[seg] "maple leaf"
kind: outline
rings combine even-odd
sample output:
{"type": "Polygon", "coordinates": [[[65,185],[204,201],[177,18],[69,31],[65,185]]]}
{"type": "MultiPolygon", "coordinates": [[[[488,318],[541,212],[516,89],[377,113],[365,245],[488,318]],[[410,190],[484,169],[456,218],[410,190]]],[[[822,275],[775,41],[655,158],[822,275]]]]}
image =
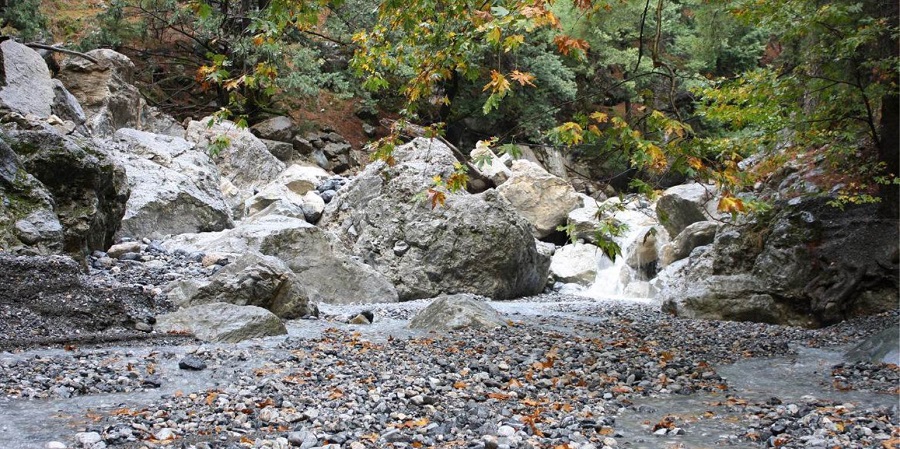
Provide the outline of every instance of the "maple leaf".
{"type": "Polygon", "coordinates": [[[573,38],[565,35],[559,35],[554,38],[554,42],[557,46],[558,51],[562,54],[568,56],[574,49],[585,53],[589,48],[588,42],[582,39],[573,38]]]}
{"type": "Polygon", "coordinates": [[[717,211],[735,214],[739,212],[745,212],[746,210],[742,200],[733,196],[726,192],[720,200],[717,207],[717,211]]]}
{"type": "Polygon", "coordinates": [[[510,90],[510,84],[508,80],[499,72],[495,70],[491,70],[491,80],[484,86],[483,91],[490,91],[495,94],[503,94],[510,90]]]}
{"type": "Polygon", "coordinates": [[[445,193],[439,190],[433,189],[428,189],[428,197],[431,204],[431,208],[434,209],[439,205],[444,206],[446,201],[446,197],[445,193]]]}
{"type": "Polygon", "coordinates": [[[534,83],[535,77],[531,74],[527,72],[522,72],[515,70],[510,73],[510,78],[518,83],[522,86],[528,85],[534,87],[536,87],[534,83]]]}

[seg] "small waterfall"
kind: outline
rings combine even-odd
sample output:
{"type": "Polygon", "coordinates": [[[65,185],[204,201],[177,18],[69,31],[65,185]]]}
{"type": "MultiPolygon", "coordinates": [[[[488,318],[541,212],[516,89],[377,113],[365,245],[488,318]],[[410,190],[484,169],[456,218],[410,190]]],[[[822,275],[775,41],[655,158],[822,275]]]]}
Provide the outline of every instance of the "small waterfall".
{"type": "Polygon", "coordinates": [[[576,294],[597,299],[624,298],[639,298],[648,299],[653,297],[653,291],[647,279],[641,279],[641,273],[634,267],[642,267],[657,260],[661,237],[659,233],[664,231],[651,214],[630,209],[626,209],[613,214],[616,219],[628,225],[626,233],[615,239],[622,249],[622,255],[618,256],[614,262],[598,251],[598,270],[594,283],[586,289],[576,294]]]}

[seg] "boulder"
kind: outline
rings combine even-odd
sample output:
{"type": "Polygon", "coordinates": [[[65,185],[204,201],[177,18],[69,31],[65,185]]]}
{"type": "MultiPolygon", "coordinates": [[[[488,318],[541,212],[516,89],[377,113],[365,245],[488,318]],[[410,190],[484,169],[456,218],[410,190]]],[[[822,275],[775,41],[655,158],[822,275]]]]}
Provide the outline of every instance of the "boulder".
{"type": "Polygon", "coordinates": [[[321,224],[337,233],[348,250],[393,281],[402,300],[434,297],[443,293],[477,293],[497,299],[506,299],[540,293],[546,283],[550,258],[537,250],[528,224],[494,189],[475,195],[464,192],[447,194],[445,205],[433,207],[425,196],[435,176],[448,176],[453,173],[456,160],[451,150],[439,141],[419,138],[394,150],[395,165],[389,166],[382,162],[373,163],[341,190],[327,206],[321,224]]]}
{"type": "Polygon", "coordinates": [[[444,331],[468,328],[482,330],[489,330],[508,325],[503,316],[485,302],[485,298],[469,294],[456,294],[458,295],[442,296],[435,299],[428,306],[413,317],[409,324],[409,328],[433,331],[444,331]]]}
{"type": "Polygon", "coordinates": [[[258,123],[250,127],[252,134],[262,139],[284,142],[290,142],[294,136],[294,125],[291,119],[285,116],[277,116],[258,123]]]}
{"type": "Polygon", "coordinates": [[[826,197],[791,203],[778,203],[769,216],[748,218],[748,222],[723,228],[716,235],[712,245],[695,248],[688,258],[672,263],[660,275],[657,282],[665,309],[680,316],[717,319],[734,319],[816,327],[826,325],[851,317],[896,309],[898,281],[898,231],[895,220],[878,218],[876,205],[851,205],[841,211],[828,205],[826,197]]]}
{"type": "Polygon", "coordinates": [[[287,164],[291,162],[294,158],[294,149],[292,144],[287,142],[278,141],[263,139],[261,140],[269,152],[279,160],[287,164]]]}
{"type": "Polygon", "coordinates": [[[900,325],[895,323],[881,331],[872,335],[861,342],[848,351],[845,355],[846,359],[852,362],[881,363],[900,365],[900,325]]]}
{"type": "Polygon", "coordinates": [[[142,128],[141,123],[142,110],[147,106],[138,89],[133,84],[135,66],[126,56],[109,49],[97,49],[86,53],[100,62],[95,64],[83,58],[73,56],[63,60],[57,77],[78,100],[87,117],[86,125],[96,136],[109,136],[122,127],[142,128]]]}
{"type": "Polygon", "coordinates": [[[211,303],[181,309],[175,312],[159,315],[154,329],[160,332],[192,333],[198,339],[209,342],[219,342],[234,343],[253,338],[283,335],[288,333],[280,318],[268,310],[254,306],[242,306],[225,303],[211,303]]]}
{"type": "Polygon", "coordinates": [[[0,51],[2,55],[1,63],[3,69],[2,78],[4,82],[0,88],[0,107],[4,107],[24,115],[32,114],[44,119],[52,115],[51,106],[54,102],[55,95],[53,82],[48,68],[45,62],[38,53],[30,48],[11,39],[7,39],[0,43],[0,51]]]}
{"type": "Polygon", "coordinates": [[[319,228],[307,223],[302,219],[273,215],[255,217],[242,221],[233,229],[217,232],[179,235],[163,243],[166,249],[173,251],[179,248],[190,251],[235,253],[240,254],[255,252],[279,258],[295,273],[298,281],[307,291],[310,297],[322,302],[335,304],[397,302],[397,291],[386,278],[371,268],[334,250],[332,238],[319,228]]]}
{"type": "Polygon", "coordinates": [[[272,181],[285,169],[285,165],[271,154],[260,140],[248,131],[237,127],[233,122],[224,120],[217,123],[214,118],[209,117],[198,121],[190,121],[185,134],[185,139],[196,144],[198,150],[214,154],[213,159],[220,171],[221,183],[220,189],[225,195],[225,199],[236,213],[234,218],[238,218],[243,211],[243,202],[258,190],[272,181]]]}
{"type": "Polygon", "coordinates": [[[696,222],[708,220],[706,206],[713,198],[714,187],[697,183],[674,186],[666,190],[657,202],[656,211],[660,221],[670,236],[676,236],[689,225],[696,222]]]}
{"type": "Polygon", "coordinates": [[[569,212],[581,206],[581,200],[571,185],[563,179],[549,173],[536,164],[526,160],[518,160],[513,162],[510,179],[497,188],[501,195],[511,203],[515,210],[529,221],[534,227],[534,237],[543,238],[555,232],[557,227],[565,224],[569,212]]]}
{"type": "Polygon", "coordinates": [[[194,149],[194,145],[181,138],[149,133],[128,128],[123,128],[114,133],[120,144],[112,157],[125,168],[132,194],[128,200],[120,234],[137,238],[159,239],[170,234],[217,231],[233,227],[230,210],[219,189],[219,175],[216,167],[205,153],[194,149]]]}
{"type": "Polygon", "coordinates": [[[586,286],[592,284],[596,277],[598,266],[598,259],[602,254],[596,246],[590,244],[574,243],[576,244],[566,245],[556,250],[553,256],[550,267],[550,272],[558,282],[569,283],[573,283],[586,286]]]}
{"type": "Polygon", "coordinates": [[[63,251],[78,256],[89,254],[92,250],[104,250],[113,243],[113,239],[120,226],[129,192],[124,169],[112,160],[102,142],[73,136],[63,136],[47,131],[16,131],[9,134],[9,144],[18,155],[25,170],[39,180],[52,195],[54,211],[63,227],[63,251]]]}
{"type": "Polygon", "coordinates": [[[51,193],[35,178],[27,172],[16,154],[4,139],[9,139],[5,136],[0,136],[0,191],[0,251],[31,252],[39,254],[52,254],[61,251],[63,244],[62,226],[54,211],[55,207],[51,193]]]}
{"type": "Polygon", "coordinates": [[[250,305],[265,308],[281,318],[292,319],[308,316],[318,316],[318,310],[294,273],[280,259],[255,253],[247,253],[240,256],[208,278],[175,281],[167,287],[168,297],[172,303],[180,307],[186,307],[217,302],[222,302],[238,305],[250,305]]]}
{"type": "Polygon", "coordinates": [[[695,248],[713,243],[718,227],[716,223],[708,221],[703,221],[690,224],[669,243],[664,246],[662,250],[661,263],[663,267],[667,266],[676,261],[687,257],[695,248]]]}

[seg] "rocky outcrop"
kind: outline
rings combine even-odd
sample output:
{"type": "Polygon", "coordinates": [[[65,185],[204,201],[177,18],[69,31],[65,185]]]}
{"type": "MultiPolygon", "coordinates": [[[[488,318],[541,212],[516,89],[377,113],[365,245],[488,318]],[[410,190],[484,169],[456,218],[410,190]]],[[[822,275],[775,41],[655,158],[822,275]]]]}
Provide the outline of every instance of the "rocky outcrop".
{"type": "Polygon", "coordinates": [[[62,62],[57,77],[78,100],[86,115],[88,129],[97,136],[109,136],[121,127],[142,128],[141,117],[146,104],[137,88],[133,86],[135,66],[126,56],[108,49],[96,49],[86,54],[98,60],[98,65],[81,57],[69,57],[62,62]]]}
{"type": "Polygon", "coordinates": [[[123,219],[120,234],[136,238],[158,239],[170,234],[174,234],[223,230],[233,226],[229,208],[220,191],[218,170],[206,154],[194,149],[194,145],[180,138],[149,133],[123,127],[114,134],[120,143],[112,157],[125,167],[131,192],[123,219]]]}
{"type": "Polygon", "coordinates": [[[427,307],[418,313],[410,322],[409,328],[438,331],[457,330],[467,328],[483,330],[488,330],[507,325],[503,316],[486,303],[484,298],[468,294],[455,295],[438,297],[427,307]]]}
{"type": "Polygon", "coordinates": [[[896,324],[874,334],[858,344],[851,349],[845,354],[845,358],[851,362],[882,363],[900,365],[900,325],[896,324]]]}
{"type": "Polygon", "coordinates": [[[549,173],[536,164],[526,160],[518,160],[513,162],[510,178],[497,189],[503,197],[509,201],[517,212],[527,219],[534,226],[534,237],[543,238],[555,232],[557,227],[566,223],[567,215],[573,210],[581,206],[582,201],[573,188],[567,181],[549,173]]]}
{"type": "Polygon", "coordinates": [[[217,302],[222,302],[238,305],[250,305],[265,308],[281,318],[290,319],[319,315],[315,303],[311,302],[305,289],[294,273],[281,261],[274,257],[253,253],[241,255],[210,277],[202,280],[195,279],[175,281],[167,288],[170,301],[180,307],[186,307],[217,302]]]}
{"type": "Polygon", "coordinates": [[[52,113],[51,106],[54,102],[54,96],[53,85],[48,67],[39,54],[33,50],[11,39],[0,42],[0,51],[2,51],[3,84],[0,88],[0,106],[24,115],[32,114],[45,119],[52,113]]]}
{"type": "MultiPolygon", "coordinates": [[[[68,256],[12,256],[0,252],[0,310],[4,335],[30,336],[35,342],[66,341],[74,339],[73,330],[81,332],[81,337],[87,337],[91,333],[106,331],[124,331],[134,329],[136,323],[141,322],[146,318],[145,311],[152,308],[152,298],[138,287],[93,282],[82,275],[82,266],[68,256]]],[[[13,343],[29,343],[0,341],[0,347],[13,343]]]]}
{"type": "Polygon", "coordinates": [[[898,231],[895,220],[879,219],[874,206],[850,206],[844,211],[828,206],[825,198],[811,200],[779,204],[770,216],[756,217],[750,222],[720,230],[711,245],[694,250],[688,258],[668,266],[657,281],[666,310],[682,316],[715,319],[729,319],[815,326],[830,324],[854,316],[896,309],[898,281],[898,231]]]}
{"type": "Polygon", "coordinates": [[[35,178],[27,172],[16,154],[5,140],[0,139],[0,205],[0,250],[18,252],[26,249],[32,252],[46,254],[59,252],[62,248],[63,239],[62,226],[53,210],[54,204],[50,192],[35,178]]]}
{"type": "Polygon", "coordinates": [[[341,173],[359,165],[358,158],[354,157],[352,147],[345,137],[332,131],[324,131],[322,132],[308,133],[302,136],[296,136],[292,141],[295,150],[301,157],[312,161],[324,169],[337,173],[341,173]]]}
{"type": "Polygon", "coordinates": [[[113,244],[113,238],[120,226],[129,192],[124,169],[112,161],[102,143],[95,140],[60,135],[47,131],[16,131],[8,135],[10,146],[18,155],[25,170],[36,178],[51,193],[55,212],[63,228],[63,251],[80,257],[94,250],[103,250],[113,244]]]}
{"type": "Polygon", "coordinates": [[[272,181],[285,169],[285,165],[271,154],[263,143],[246,129],[239,128],[232,122],[224,120],[217,122],[214,118],[208,117],[198,121],[190,121],[185,134],[185,139],[196,144],[197,150],[214,154],[213,159],[220,172],[220,189],[224,194],[226,200],[235,213],[235,218],[239,218],[243,212],[243,202],[258,190],[272,181]]]}
{"type": "Polygon", "coordinates": [[[242,306],[226,303],[212,303],[180,309],[179,311],[158,316],[155,330],[161,332],[190,333],[200,340],[212,342],[236,343],[247,339],[271,336],[284,335],[288,332],[280,319],[268,310],[254,306],[242,306]]]}
{"type": "Polygon", "coordinates": [[[307,223],[302,219],[273,215],[266,215],[245,220],[234,229],[218,232],[179,235],[164,243],[166,248],[173,251],[179,248],[190,251],[219,252],[242,254],[255,252],[279,258],[296,274],[299,284],[303,286],[313,301],[339,304],[356,303],[397,302],[397,292],[386,278],[371,268],[333,250],[331,238],[319,228],[307,223]]]}
{"type": "Polygon", "coordinates": [[[538,252],[529,226],[494,189],[475,195],[463,192],[447,195],[445,205],[432,208],[425,196],[435,176],[452,174],[456,160],[450,149],[438,141],[419,138],[394,151],[395,165],[389,166],[381,162],[371,164],[345,187],[327,207],[321,223],[338,234],[348,250],[393,281],[402,300],[434,297],[442,293],[476,293],[496,299],[507,299],[541,292],[547,280],[549,257],[538,252]]]}
{"type": "Polygon", "coordinates": [[[666,190],[657,202],[656,211],[660,221],[670,236],[676,236],[689,225],[696,222],[709,220],[709,215],[707,211],[708,204],[713,198],[713,187],[697,183],[674,186],[666,190]]]}
{"type": "Polygon", "coordinates": [[[577,243],[569,245],[566,245],[556,250],[553,256],[550,267],[550,271],[552,275],[558,282],[569,283],[573,283],[585,286],[592,284],[596,278],[598,266],[598,258],[603,255],[596,246],[590,244],[577,243]]]}

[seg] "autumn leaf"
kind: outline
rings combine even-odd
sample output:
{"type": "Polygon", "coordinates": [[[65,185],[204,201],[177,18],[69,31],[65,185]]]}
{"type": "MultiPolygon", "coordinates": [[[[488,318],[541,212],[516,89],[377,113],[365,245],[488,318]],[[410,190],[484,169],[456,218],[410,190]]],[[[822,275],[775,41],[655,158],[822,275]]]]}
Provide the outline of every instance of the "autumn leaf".
{"type": "Polygon", "coordinates": [[[746,211],[745,205],[744,205],[742,200],[733,196],[726,192],[720,200],[718,204],[717,210],[721,212],[729,213],[734,214],[741,212],[741,213],[746,211]]]}
{"type": "Polygon", "coordinates": [[[510,78],[517,82],[522,86],[528,85],[534,87],[536,87],[533,82],[535,78],[533,75],[527,72],[522,72],[515,70],[510,73],[510,78]]]}
{"type": "Polygon", "coordinates": [[[431,204],[431,208],[434,209],[439,205],[444,206],[446,201],[446,197],[445,193],[439,190],[433,189],[428,189],[428,197],[431,204]]]}
{"type": "Polygon", "coordinates": [[[553,39],[558,51],[562,54],[568,56],[574,50],[585,52],[590,48],[588,42],[582,39],[573,38],[565,35],[558,35],[553,39]]]}
{"type": "Polygon", "coordinates": [[[463,389],[467,387],[467,384],[464,382],[462,381],[458,381],[454,383],[453,386],[456,389],[463,389]]]}
{"type": "Polygon", "coordinates": [[[510,396],[506,394],[502,393],[487,393],[487,397],[491,399],[504,400],[506,400],[510,398],[510,396]]]}
{"type": "Polygon", "coordinates": [[[331,400],[337,399],[343,397],[344,394],[342,390],[338,388],[334,388],[336,389],[333,389],[328,398],[331,400]]]}
{"type": "Polygon", "coordinates": [[[484,86],[483,91],[490,91],[495,94],[505,94],[510,88],[510,84],[508,80],[501,73],[496,70],[491,70],[491,80],[484,86]]]}

